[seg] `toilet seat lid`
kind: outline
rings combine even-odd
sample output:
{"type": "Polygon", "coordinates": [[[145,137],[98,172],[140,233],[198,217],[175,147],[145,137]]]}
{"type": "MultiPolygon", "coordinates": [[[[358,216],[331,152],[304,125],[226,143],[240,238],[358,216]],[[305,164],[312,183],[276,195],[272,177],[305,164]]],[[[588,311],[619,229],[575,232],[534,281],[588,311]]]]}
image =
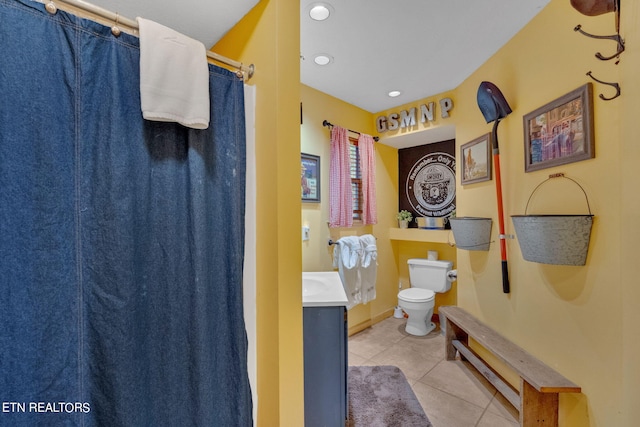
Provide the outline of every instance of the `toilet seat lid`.
{"type": "Polygon", "coordinates": [[[401,291],[398,295],[399,298],[410,302],[423,302],[431,300],[435,297],[434,291],[420,288],[410,288],[401,291]]]}

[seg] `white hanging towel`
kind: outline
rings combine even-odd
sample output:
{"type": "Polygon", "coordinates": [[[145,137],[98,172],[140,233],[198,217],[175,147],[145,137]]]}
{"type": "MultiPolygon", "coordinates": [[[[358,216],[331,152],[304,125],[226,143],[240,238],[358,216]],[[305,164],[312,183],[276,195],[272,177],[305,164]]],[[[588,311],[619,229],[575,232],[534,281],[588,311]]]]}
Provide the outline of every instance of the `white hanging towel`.
{"type": "Polygon", "coordinates": [[[370,234],[360,236],[359,240],[362,248],[362,256],[360,268],[361,287],[362,303],[368,303],[376,298],[377,259],[377,253],[376,238],[370,234]]]}
{"type": "Polygon", "coordinates": [[[155,22],[138,17],[140,41],[140,84],[141,106],[144,119],[154,121],[176,122],[194,129],[208,129],[210,117],[209,73],[205,48],[202,43],[155,22]]]}
{"type": "Polygon", "coordinates": [[[338,239],[334,247],[334,262],[333,266],[338,268],[343,286],[348,299],[347,309],[350,309],[361,302],[361,288],[360,269],[361,255],[362,251],[360,241],[357,236],[349,236],[338,239]]]}

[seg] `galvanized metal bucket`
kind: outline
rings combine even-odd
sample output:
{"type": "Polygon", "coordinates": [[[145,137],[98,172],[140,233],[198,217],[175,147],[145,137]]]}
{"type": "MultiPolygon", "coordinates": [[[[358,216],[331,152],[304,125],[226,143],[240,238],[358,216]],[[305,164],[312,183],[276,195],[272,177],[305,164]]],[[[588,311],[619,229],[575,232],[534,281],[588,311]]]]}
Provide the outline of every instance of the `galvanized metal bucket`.
{"type": "Polygon", "coordinates": [[[525,211],[525,215],[511,215],[522,254],[524,259],[528,261],[546,264],[581,266],[585,265],[587,256],[593,219],[586,192],[576,181],[561,174],[557,174],[544,181],[536,187],[529,198],[525,211]],[[589,213],[584,215],[527,215],[529,201],[538,188],[550,179],[556,177],[562,177],[573,181],[584,193],[589,213]]]}
{"type": "Polygon", "coordinates": [[[468,217],[449,218],[456,245],[460,249],[479,251],[488,251],[490,244],[492,218],[468,217]]]}

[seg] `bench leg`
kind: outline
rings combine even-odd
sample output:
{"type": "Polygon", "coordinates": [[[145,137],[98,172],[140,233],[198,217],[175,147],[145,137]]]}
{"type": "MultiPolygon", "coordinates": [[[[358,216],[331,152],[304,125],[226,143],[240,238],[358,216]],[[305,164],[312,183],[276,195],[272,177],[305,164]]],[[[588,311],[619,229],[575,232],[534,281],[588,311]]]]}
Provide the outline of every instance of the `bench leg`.
{"type": "Polygon", "coordinates": [[[457,340],[463,343],[468,346],[468,334],[465,332],[455,324],[453,323],[445,316],[446,322],[445,345],[445,352],[446,360],[455,360],[457,350],[452,343],[453,340],[457,340]]]}
{"type": "Polygon", "coordinates": [[[558,427],[558,404],[559,400],[558,393],[541,393],[521,378],[520,397],[521,401],[520,418],[520,426],[525,427],[558,427]]]}

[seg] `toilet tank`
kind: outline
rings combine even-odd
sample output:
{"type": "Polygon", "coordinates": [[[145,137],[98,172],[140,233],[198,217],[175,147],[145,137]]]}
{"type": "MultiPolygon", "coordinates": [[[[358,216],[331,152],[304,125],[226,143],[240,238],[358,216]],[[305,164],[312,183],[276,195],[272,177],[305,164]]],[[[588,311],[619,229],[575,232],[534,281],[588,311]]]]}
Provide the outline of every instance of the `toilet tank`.
{"type": "Polygon", "coordinates": [[[407,260],[411,286],[430,290],[441,293],[446,292],[451,288],[451,281],[448,280],[447,274],[452,268],[453,265],[451,261],[431,260],[419,258],[407,260]]]}

